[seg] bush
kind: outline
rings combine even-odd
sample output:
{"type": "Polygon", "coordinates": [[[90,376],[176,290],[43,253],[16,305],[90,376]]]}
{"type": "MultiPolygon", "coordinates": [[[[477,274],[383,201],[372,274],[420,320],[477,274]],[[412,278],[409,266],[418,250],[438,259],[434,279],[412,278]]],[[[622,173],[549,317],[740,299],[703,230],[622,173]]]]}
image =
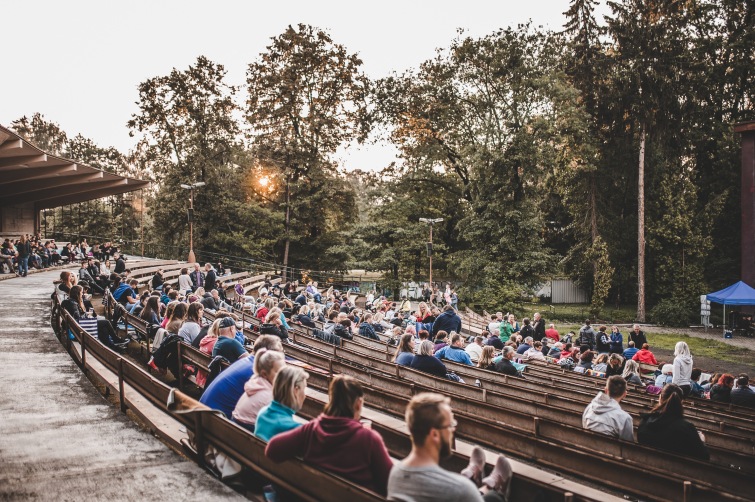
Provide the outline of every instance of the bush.
{"type": "Polygon", "coordinates": [[[675,327],[687,327],[696,322],[698,313],[698,307],[694,300],[676,298],[672,297],[660,301],[650,312],[650,320],[655,323],[661,325],[675,327]]]}

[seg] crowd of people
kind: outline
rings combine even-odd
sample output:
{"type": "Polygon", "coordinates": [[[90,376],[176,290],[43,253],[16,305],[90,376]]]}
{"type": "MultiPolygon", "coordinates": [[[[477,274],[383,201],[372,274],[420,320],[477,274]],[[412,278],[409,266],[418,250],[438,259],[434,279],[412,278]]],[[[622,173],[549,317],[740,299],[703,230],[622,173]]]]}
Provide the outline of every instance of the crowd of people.
{"type": "MultiPolygon", "coordinates": [[[[557,364],[579,372],[606,377],[606,386],[584,410],[583,428],[700,459],[709,459],[704,437],[684,417],[683,402],[689,395],[755,407],[747,375],[714,375],[703,382],[685,342],[676,344],[673,361],[661,366],[651,382],[641,371],[641,365],[659,365],[640,326],[635,325],[625,340],[617,326],[592,328],[588,319],[577,333],[560,334],[553,324],[547,325],[539,312],[519,323],[513,314],[496,313],[480,336],[462,337],[462,322],[450,296],[443,306],[432,304],[433,295],[413,309],[411,302],[393,302],[383,297],[373,299],[365,309],[358,309],[345,295],[332,288],[322,292],[314,281],[302,288],[296,283],[274,284],[267,279],[254,296],[246,296],[242,284],[235,284],[236,296],[228,299],[222,272],[209,263],[182,270],[175,288],[163,279],[163,270],[156,271],[143,294],[125,266],[118,272],[103,267],[94,256],[83,255],[78,276],[64,271],[55,291],[61,295],[63,307],[77,320],[91,314],[88,291],[110,290],[115,301],[150,326],[165,330],[162,340],[173,338],[189,343],[213,357],[227,361],[231,365],[210,380],[205,372],[195,371],[197,385],[204,388],[200,401],[268,443],[265,454],[277,463],[296,457],[394,500],[506,500],[512,476],[511,464],[502,455],[489,475],[485,476],[485,452],[474,450],[469,466],[459,474],[444,471],[438,463],[450,454],[456,425],[448,398],[435,394],[414,395],[406,410],[406,423],[412,438],[412,452],[401,462],[392,462],[382,438],[361,415],[365,406],[364,391],[357,380],[339,375],[331,380],[328,403],[321,414],[308,423],[297,416],[305,401],[309,375],[300,363],[286,358],[283,352],[292,323],[307,326],[336,337],[386,339],[397,347],[394,362],[438,377],[462,381],[443,364],[445,360],[519,377],[532,362],[557,364]],[[620,408],[629,384],[645,385],[659,393],[659,404],[643,415],[635,437],[631,416],[620,408]],[[242,308],[261,321],[259,336],[250,348],[235,310],[242,308]],[[215,321],[205,324],[204,311],[214,312],[215,321]]],[[[105,319],[97,322],[100,341],[119,351],[129,341],[119,338],[105,319]]],[[[154,359],[149,362],[153,369],[165,371],[154,359]]],[[[125,261],[114,252],[116,262],[125,261]]],[[[187,370],[170,367],[171,372],[187,370]]]]}

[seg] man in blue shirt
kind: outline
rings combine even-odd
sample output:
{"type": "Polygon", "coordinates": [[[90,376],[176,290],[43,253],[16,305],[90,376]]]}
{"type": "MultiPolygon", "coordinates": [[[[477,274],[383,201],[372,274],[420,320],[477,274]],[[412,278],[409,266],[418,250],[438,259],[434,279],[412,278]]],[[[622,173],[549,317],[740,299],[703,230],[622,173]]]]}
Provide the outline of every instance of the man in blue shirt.
{"type": "Polygon", "coordinates": [[[517,348],[516,353],[520,355],[521,355],[528,350],[533,347],[533,338],[529,336],[525,338],[523,343],[517,348]]]}
{"type": "Polygon", "coordinates": [[[623,356],[625,360],[631,360],[635,354],[640,350],[635,347],[635,342],[633,341],[629,341],[628,344],[628,348],[623,351],[623,356]]]}
{"type": "Polygon", "coordinates": [[[452,333],[450,338],[451,344],[441,348],[435,353],[435,357],[439,359],[446,359],[455,362],[472,366],[473,364],[469,355],[464,349],[462,345],[462,337],[457,333],[452,333]]]}
{"type": "MultiPolygon", "coordinates": [[[[253,375],[254,356],[248,356],[240,359],[219,374],[215,379],[205,390],[199,402],[209,407],[221,411],[230,419],[238,401],[244,392],[244,385],[253,375]]],[[[283,352],[280,338],[272,335],[262,335],[255,341],[254,348],[255,353],[262,348],[283,352]]]]}

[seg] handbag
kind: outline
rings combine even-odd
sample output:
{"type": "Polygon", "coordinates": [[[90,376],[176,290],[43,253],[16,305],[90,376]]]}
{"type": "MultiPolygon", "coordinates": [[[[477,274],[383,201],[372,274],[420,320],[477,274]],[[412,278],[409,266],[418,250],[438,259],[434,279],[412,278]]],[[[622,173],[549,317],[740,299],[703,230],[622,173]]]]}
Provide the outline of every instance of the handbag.
{"type": "Polygon", "coordinates": [[[78,323],[81,328],[89,334],[95,338],[98,338],[98,320],[96,317],[92,318],[87,317],[83,317],[79,319],[78,323]]]}

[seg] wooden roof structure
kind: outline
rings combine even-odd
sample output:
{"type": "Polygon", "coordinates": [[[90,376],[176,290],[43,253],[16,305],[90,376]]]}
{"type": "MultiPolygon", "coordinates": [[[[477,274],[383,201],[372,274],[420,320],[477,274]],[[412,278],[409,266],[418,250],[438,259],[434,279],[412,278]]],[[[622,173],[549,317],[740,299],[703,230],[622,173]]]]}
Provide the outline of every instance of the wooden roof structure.
{"type": "Polygon", "coordinates": [[[121,176],[85,165],[75,161],[47,153],[11,130],[0,124],[0,207],[32,202],[37,210],[79,203],[86,201],[146,188],[150,182],[121,176]]]}

